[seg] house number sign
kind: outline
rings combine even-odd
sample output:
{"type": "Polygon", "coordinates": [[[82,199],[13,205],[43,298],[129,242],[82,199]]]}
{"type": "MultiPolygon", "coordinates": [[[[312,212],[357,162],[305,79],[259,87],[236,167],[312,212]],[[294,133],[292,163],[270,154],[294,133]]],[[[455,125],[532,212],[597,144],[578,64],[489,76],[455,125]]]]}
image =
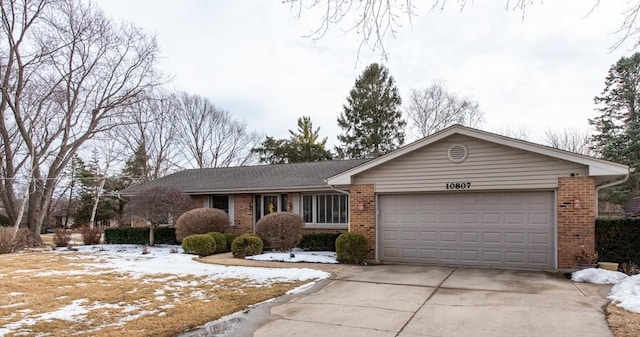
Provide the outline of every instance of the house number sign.
{"type": "Polygon", "coordinates": [[[458,182],[456,183],[446,183],[445,186],[447,190],[452,190],[469,189],[471,185],[471,183],[469,182],[458,182]]]}

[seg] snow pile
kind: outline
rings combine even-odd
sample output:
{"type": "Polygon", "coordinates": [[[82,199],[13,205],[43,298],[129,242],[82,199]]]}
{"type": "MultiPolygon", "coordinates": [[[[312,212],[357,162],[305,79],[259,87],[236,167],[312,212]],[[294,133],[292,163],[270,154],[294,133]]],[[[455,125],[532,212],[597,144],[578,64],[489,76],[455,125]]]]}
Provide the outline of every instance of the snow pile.
{"type": "Polygon", "coordinates": [[[640,313],[640,275],[635,275],[626,278],[613,286],[608,297],[610,299],[619,306],[631,312],[640,313]]]}
{"type": "Polygon", "coordinates": [[[621,307],[628,311],[640,313],[640,275],[628,276],[623,273],[601,269],[591,268],[577,271],[572,274],[572,280],[578,282],[585,282],[599,284],[614,284],[609,294],[608,298],[612,300],[616,305],[621,307]]]}
{"type": "Polygon", "coordinates": [[[245,257],[245,259],[260,261],[267,261],[290,262],[294,263],[299,262],[319,263],[338,264],[337,257],[335,252],[321,251],[305,251],[298,249],[293,249],[293,258],[290,253],[274,252],[245,257]]]}
{"type": "Polygon", "coordinates": [[[628,277],[626,274],[620,272],[607,270],[603,269],[590,268],[586,269],[577,271],[572,274],[572,281],[579,282],[584,282],[598,284],[616,284],[622,280],[628,277]]]}

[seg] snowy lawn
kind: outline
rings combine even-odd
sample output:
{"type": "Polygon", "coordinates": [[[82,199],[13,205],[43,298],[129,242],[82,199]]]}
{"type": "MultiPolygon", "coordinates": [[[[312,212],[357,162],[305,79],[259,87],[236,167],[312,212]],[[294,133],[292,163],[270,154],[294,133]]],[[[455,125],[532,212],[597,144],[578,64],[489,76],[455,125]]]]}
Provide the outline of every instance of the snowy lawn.
{"type": "Polygon", "coordinates": [[[257,255],[245,257],[245,259],[261,261],[267,261],[290,262],[294,263],[298,262],[319,263],[337,264],[338,262],[335,252],[325,251],[306,251],[299,249],[292,250],[293,256],[292,258],[291,253],[273,252],[257,255]]]}
{"type": "Polygon", "coordinates": [[[149,247],[150,253],[143,255],[141,246],[130,245],[105,245],[101,246],[80,246],[78,253],[62,250],[51,252],[8,254],[0,255],[0,335],[105,336],[172,336],[256,304],[298,289],[306,284],[329,276],[326,272],[299,268],[267,268],[224,266],[198,263],[176,246],[149,247]],[[170,248],[178,248],[179,253],[170,253],[170,248]]]}

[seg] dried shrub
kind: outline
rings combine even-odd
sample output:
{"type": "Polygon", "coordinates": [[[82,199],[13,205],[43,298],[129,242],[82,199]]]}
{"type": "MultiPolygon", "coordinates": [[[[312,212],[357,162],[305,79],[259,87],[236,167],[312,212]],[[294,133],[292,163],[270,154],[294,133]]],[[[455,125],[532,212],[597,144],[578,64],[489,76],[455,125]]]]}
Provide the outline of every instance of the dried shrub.
{"type": "Polygon", "coordinates": [[[23,248],[27,246],[29,239],[30,233],[28,229],[24,228],[19,228],[14,240],[13,236],[16,228],[10,227],[0,227],[0,254],[12,253],[23,248]]]}
{"type": "Polygon", "coordinates": [[[624,262],[626,263],[621,263],[618,270],[630,276],[632,276],[640,273],[640,267],[636,264],[632,262],[624,262]]]}
{"type": "Polygon", "coordinates": [[[185,237],[182,241],[182,247],[185,253],[191,254],[195,254],[201,256],[206,256],[214,254],[216,247],[216,243],[213,237],[209,235],[205,234],[196,234],[185,237]]]}
{"type": "Polygon", "coordinates": [[[366,246],[367,242],[365,237],[363,235],[356,233],[343,233],[336,240],[336,252],[338,261],[342,263],[350,263],[359,264],[363,263],[367,255],[366,246]]]}
{"type": "Polygon", "coordinates": [[[206,234],[209,235],[213,237],[216,243],[215,253],[223,253],[227,251],[227,240],[224,234],[223,234],[219,232],[210,232],[206,234]]]}
{"type": "Polygon", "coordinates": [[[177,241],[179,241],[188,236],[196,234],[205,234],[211,232],[225,232],[229,227],[229,215],[224,211],[219,209],[207,208],[197,208],[183,213],[177,220],[175,225],[177,241]]]}
{"type": "Polygon", "coordinates": [[[231,233],[226,233],[222,234],[225,236],[227,242],[226,251],[226,252],[230,252],[231,250],[231,246],[234,239],[238,237],[238,235],[231,233]]]}
{"type": "Polygon", "coordinates": [[[575,256],[576,259],[578,264],[583,264],[588,265],[597,264],[598,262],[598,253],[591,253],[584,250],[583,249],[580,253],[576,253],[575,256]]]}
{"type": "Polygon", "coordinates": [[[86,245],[95,245],[100,244],[100,242],[102,235],[102,228],[97,226],[92,227],[94,228],[88,227],[81,227],[80,230],[81,235],[83,243],[86,245]]]}
{"type": "Polygon", "coordinates": [[[269,214],[261,218],[256,224],[256,233],[261,236],[265,243],[269,248],[281,251],[289,251],[298,245],[302,237],[302,230],[305,223],[303,217],[298,214],[287,212],[279,212],[269,214]]]}
{"type": "Polygon", "coordinates": [[[239,236],[232,241],[231,250],[234,257],[239,258],[243,258],[247,256],[257,255],[262,253],[264,245],[262,240],[259,236],[252,234],[245,234],[239,236]]]}
{"type": "Polygon", "coordinates": [[[56,230],[53,237],[53,243],[54,243],[56,247],[67,247],[69,243],[71,240],[72,235],[72,231],[67,229],[56,229],[56,230]]]}

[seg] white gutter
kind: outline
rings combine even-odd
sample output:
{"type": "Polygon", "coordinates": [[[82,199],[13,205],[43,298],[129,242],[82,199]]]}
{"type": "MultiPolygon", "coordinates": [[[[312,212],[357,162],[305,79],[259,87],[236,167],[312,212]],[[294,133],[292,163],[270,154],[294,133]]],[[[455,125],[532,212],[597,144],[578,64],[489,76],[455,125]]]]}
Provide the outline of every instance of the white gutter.
{"type": "Polygon", "coordinates": [[[633,167],[629,169],[629,173],[625,175],[623,179],[602,185],[597,187],[596,190],[595,197],[596,217],[600,216],[599,215],[599,193],[602,189],[622,184],[628,181],[630,174],[631,173],[635,172],[635,167],[634,169],[633,167]]]}

